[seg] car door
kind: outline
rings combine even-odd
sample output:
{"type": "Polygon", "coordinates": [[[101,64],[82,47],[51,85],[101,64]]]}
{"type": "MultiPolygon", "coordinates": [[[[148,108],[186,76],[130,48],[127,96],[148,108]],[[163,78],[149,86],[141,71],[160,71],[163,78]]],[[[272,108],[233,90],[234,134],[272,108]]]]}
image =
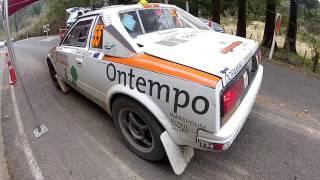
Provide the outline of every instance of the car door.
{"type": "Polygon", "coordinates": [[[91,32],[90,38],[89,51],[91,54],[91,56],[86,57],[87,64],[86,69],[88,76],[84,77],[83,81],[90,87],[90,93],[97,104],[104,106],[107,98],[106,98],[109,88],[111,88],[113,83],[108,80],[106,74],[106,67],[108,63],[108,56],[119,57],[129,57],[134,55],[134,50],[129,44],[126,40],[116,29],[113,25],[109,23],[105,24],[102,16],[98,16],[96,21],[91,32]]]}
{"type": "Polygon", "coordinates": [[[102,19],[102,16],[98,16],[96,20],[93,24],[94,24],[90,35],[90,40],[88,40],[89,46],[89,55],[85,57],[84,58],[84,59],[86,63],[86,68],[82,70],[88,76],[84,76],[82,80],[88,87],[87,90],[90,95],[90,98],[95,101],[99,105],[104,107],[106,98],[106,95],[104,89],[106,81],[103,77],[105,73],[104,65],[101,64],[102,57],[104,56],[103,49],[104,28],[105,26],[102,19]]]}
{"type": "Polygon", "coordinates": [[[60,47],[57,48],[57,64],[58,64],[57,68],[59,72],[64,75],[64,79],[69,82],[72,86],[84,92],[90,92],[90,87],[83,81],[87,75],[86,67],[88,63],[86,58],[91,55],[89,51],[89,42],[90,40],[89,35],[93,24],[97,16],[91,16],[89,17],[79,19],[68,33],[64,39],[60,47]]]}

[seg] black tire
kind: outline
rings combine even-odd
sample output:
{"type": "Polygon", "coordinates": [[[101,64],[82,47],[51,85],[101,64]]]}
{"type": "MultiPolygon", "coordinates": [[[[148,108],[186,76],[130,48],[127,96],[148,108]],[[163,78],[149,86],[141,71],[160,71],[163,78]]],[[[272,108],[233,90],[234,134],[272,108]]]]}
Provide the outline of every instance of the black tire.
{"type": "Polygon", "coordinates": [[[112,113],[114,122],[116,127],[120,133],[121,137],[128,148],[137,155],[147,160],[152,161],[159,161],[163,159],[165,155],[165,152],[161,141],[160,136],[164,130],[158,123],[154,116],[144,107],[135,101],[130,98],[124,97],[120,97],[115,99],[112,106],[112,113]],[[145,129],[148,128],[148,130],[145,129]]]}
{"type": "Polygon", "coordinates": [[[61,89],[57,79],[55,75],[57,74],[55,70],[53,65],[52,64],[50,60],[47,60],[48,67],[50,75],[50,77],[56,89],[60,90],[61,89]]]}

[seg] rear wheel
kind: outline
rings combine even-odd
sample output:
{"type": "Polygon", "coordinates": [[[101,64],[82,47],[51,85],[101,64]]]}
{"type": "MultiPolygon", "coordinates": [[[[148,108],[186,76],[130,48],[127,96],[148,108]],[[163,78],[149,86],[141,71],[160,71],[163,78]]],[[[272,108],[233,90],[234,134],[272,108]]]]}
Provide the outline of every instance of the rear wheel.
{"type": "Polygon", "coordinates": [[[165,153],[160,137],[163,131],[162,127],[158,123],[152,114],[144,107],[135,101],[129,98],[123,97],[118,97],[114,102],[112,106],[112,113],[115,124],[117,128],[120,133],[122,138],[129,149],[139,156],[147,160],[154,161],[158,161],[164,158],[165,153]]]}
{"type": "Polygon", "coordinates": [[[56,72],[53,65],[52,64],[50,60],[47,60],[48,67],[49,69],[50,77],[55,87],[60,90],[61,89],[57,79],[56,76],[57,73],[56,72]]]}

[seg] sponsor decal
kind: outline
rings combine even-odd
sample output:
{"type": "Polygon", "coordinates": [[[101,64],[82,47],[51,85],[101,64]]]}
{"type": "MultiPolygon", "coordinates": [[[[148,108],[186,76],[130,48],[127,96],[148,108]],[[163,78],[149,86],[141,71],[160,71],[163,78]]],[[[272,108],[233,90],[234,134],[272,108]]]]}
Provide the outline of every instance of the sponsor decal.
{"type": "Polygon", "coordinates": [[[179,43],[169,41],[163,40],[156,42],[158,44],[171,47],[174,46],[178,45],[179,43]]]}
{"type": "Polygon", "coordinates": [[[136,22],[133,17],[132,15],[125,14],[121,23],[128,29],[131,31],[133,31],[134,26],[135,28],[136,22]]]}
{"type": "Polygon", "coordinates": [[[189,92],[187,90],[181,89],[175,87],[171,87],[166,84],[162,84],[159,82],[151,79],[147,79],[142,76],[138,76],[134,73],[133,69],[129,69],[128,72],[124,71],[117,70],[116,66],[112,63],[108,63],[106,67],[106,75],[109,81],[118,82],[116,83],[121,84],[124,86],[129,86],[129,88],[133,90],[136,89],[139,93],[147,94],[152,97],[156,97],[157,99],[165,101],[167,103],[173,103],[173,112],[178,114],[179,109],[183,109],[189,107],[191,108],[193,112],[199,115],[203,115],[207,113],[209,109],[209,100],[203,96],[199,96],[191,97],[189,92]],[[172,93],[174,98],[172,99],[169,98],[172,93]]]}
{"type": "Polygon", "coordinates": [[[122,64],[152,72],[163,74],[185,80],[189,81],[205,86],[212,88],[216,88],[216,84],[220,79],[221,78],[203,72],[192,68],[181,65],[151,56],[143,54],[139,54],[132,57],[126,58],[117,58],[110,56],[105,56],[103,59],[109,62],[112,62],[122,64]]]}
{"type": "Polygon", "coordinates": [[[77,49],[76,51],[75,49],[75,55],[77,55],[87,57],[91,57],[92,56],[92,52],[85,50],[81,50],[77,49]]]}
{"type": "Polygon", "coordinates": [[[93,54],[93,58],[99,58],[99,57],[101,53],[97,52],[93,54]]]}
{"type": "Polygon", "coordinates": [[[229,45],[221,50],[221,53],[226,54],[233,51],[233,49],[234,49],[241,44],[243,43],[240,41],[236,41],[234,42],[233,42],[229,45]]]}
{"type": "Polygon", "coordinates": [[[91,41],[91,47],[94,48],[98,48],[102,49],[103,32],[104,26],[103,24],[102,24],[97,24],[94,31],[93,37],[91,41]]]}
{"type": "Polygon", "coordinates": [[[104,45],[104,49],[105,49],[107,53],[116,53],[117,52],[117,48],[116,50],[117,46],[116,43],[112,42],[106,42],[105,47],[104,45]]]}
{"type": "Polygon", "coordinates": [[[231,69],[230,69],[226,67],[221,71],[219,72],[224,75],[224,79],[226,80],[226,83],[230,82],[242,69],[245,64],[247,63],[247,59],[246,58],[242,60],[235,68],[231,69]]]}
{"type": "Polygon", "coordinates": [[[95,51],[91,51],[92,56],[91,57],[91,58],[96,59],[102,60],[103,56],[104,58],[104,53],[103,52],[95,51]]]}
{"type": "MultiPolygon", "coordinates": [[[[108,25],[110,26],[106,26],[105,29],[109,36],[111,36],[114,41],[118,42],[116,43],[112,42],[115,44],[118,44],[118,47],[120,43],[121,46],[120,47],[127,49],[127,51],[135,52],[134,48],[131,45],[122,35],[113,25],[108,25]]],[[[110,38],[106,38],[109,40],[110,40],[110,38]]]]}
{"type": "Polygon", "coordinates": [[[75,67],[73,65],[70,70],[71,75],[72,79],[71,83],[74,85],[76,85],[76,83],[78,79],[77,71],[75,67]]]}
{"type": "Polygon", "coordinates": [[[159,44],[172,47],[173,46],[174,46],[184,43],[188,42],[188,40],[176,38],[175,37],[171,37],[173,38],[170,38],[156,42],[158,44],[159,44]]]}
{"type": "Polygon", "coordinates": [[[178,131],[182,132],[186,132],[191,129],[201,129],[205,130],[206,129],[206,125],[204,125],[198,122],[196,122],[188,118],[173,112],[170,112],[170,121],[172,125],[172,128],[178,131]]]}

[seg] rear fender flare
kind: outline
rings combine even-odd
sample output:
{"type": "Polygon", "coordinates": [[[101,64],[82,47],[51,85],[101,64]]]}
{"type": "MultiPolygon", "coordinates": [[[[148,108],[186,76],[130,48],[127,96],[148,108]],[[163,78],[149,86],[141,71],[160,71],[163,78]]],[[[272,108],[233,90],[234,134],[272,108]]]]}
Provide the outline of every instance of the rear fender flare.
{"type": "Polygon", "coordinates": [[[150,97],[135,90],[131,90],[129,87],[125,87],[122,85],[117,84],[112,87],[107,94],[107,101],[106,99],[107,105],[107,109],[106,109],[109,115],[112,115],[111,109],[112,105],[112,101],[115,96],[120,95],[127,96],[133,99],[138,102],[152,113],[165,130],[171,128],[171,124],[163,112],[160,108],[150,97]]]}

